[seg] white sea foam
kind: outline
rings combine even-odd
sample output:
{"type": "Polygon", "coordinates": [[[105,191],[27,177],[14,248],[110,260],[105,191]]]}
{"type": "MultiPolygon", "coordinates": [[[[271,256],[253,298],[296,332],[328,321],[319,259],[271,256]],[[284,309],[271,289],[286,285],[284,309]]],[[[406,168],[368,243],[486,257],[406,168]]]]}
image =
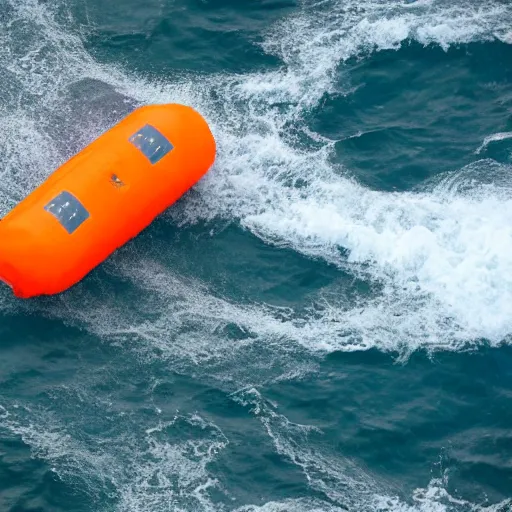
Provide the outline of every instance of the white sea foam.
{"type": "MultiPolygon", "coordinates": [[[[254,415],[259,418],[279,454],[301,469],[310,488],[326,497],[325,503],[308,503],[306,507],[299,501],[290,503],[291,510],[308,510],[308,506],[327,511],[342,509],[375,512],[507,512],[512,509],[512,500],[505,500],[494,505],[484,506],[453,497],[446,489],[447,476],[432,479],[426,487],[416,489],[411,497],[399,497],[390,486],[378,481],[369,473],[364,471],[347,458],[322,453],[321,445],[311,442],[310,435],[319,431],[315,428],[290,422],[286,417],[278,413],[274,405],[269,402],[254,388],[247,388],[232,394],[233,400],[249,408],[254,415]]],[[[243,508],[242,511],[275,512],[283,510],[287,503],[274,503],[270,502],[261,508],[243,508]]]]}
{"type": "Polygon", "coordinates": [[[314,512],[343,512],[347,509],[319,501],[308,499],[290,499],[278,502],[274,501],[268,502],[261,506],[253,505],[244,506],[235,510],[234,512],[314,512]]]}
{"type": "Polygon", "coordinates": [[[20,438],[31,450],[34,457],[45,460],[56,474],[79,492],[86,493],[96,506],[96,510],[112,510],[111,506],[103,502],[105,495],[117,499],[116,509],[123,512],[208,511],[222,510],[211,501],[209,494],[211,488],[218,487],[218,483],[207,467],[227,445],[228,441],[218,427],[197,415],[177,415],[169,421],[160,422],[142,432],[138,424],[131,424],[127,416],[118,416],[116,432],[107,442],[90,434],[85,436],[79,418],[69,425],[65,425],[50,412],[43,409],[19,412],[19,408],[12,407],[12,414],[8,414],[7,408],[0,406],[0,432],[20,438]],[[191,439],[180,438],[179,429],[185,429],[191,439]]]}
{"type": "MultiPolygon", "coordinates": [[[[511,8],[506,2],[437,2],[303,2],[300,11],[268,30],[262,48],[280,58],[283,65],[272,71],[249,74],[176,79],[159,83],[137,77],[115,65],[99,63],[88,54],[73,27],[58,25],[48,6],[35,0],[0,1],[0,8],[9,7],[14,14],[0,34],[1,90],[9,96],[0,111],[7,135],[1,141],[3,213],[77,147],[62,148],[52,130],[55,111],[74,119],[70,89],[92,80],[107,86],[119,105],[174,101],[195,105],[211,124],[220,149],[215,168],[197,188],[198,194],[170,213],[175,221],[189,223],[221,218],[236,222],[271,244],[290,247],[307,256],[324,260],[375,284],[376,295],[355,305],[344,304],[334,290],[317,302],[323,306],[304,313],[258,304],[236,304],[195,281],[190,282],[143,259],[130,269],[115,260],[114,273],[128,277],[141,291],[140,311],[130,310],[106,292],[103,305],[86,300],[80,289],[40,308],[107,338],[135,338],[134,348],[158,349],[166,358],[187,359],[196,364],[212,364],[237,356],[252,344],[262,344],[277,354],[298,348],[315,351],[415,348],[422,346],[456,349],[474,339],[485,338],[496,344],[512,333],[512,196],[506,178],[496,185],[455,187],[445,181],[430,189],[414,193],[384,193],[370,190],[349,179],[347,170],[330,162],[334,143],[311,132],[301,119],[310,107],[317,106],[325,93],[348,94],[360,84],[350,84],[350,76],[341,76],[343,62],[379,51],[397,48],[411,40],[442,46],[495,39],[511,44],[511,8]],[[228,325],[236,325],[241,335],[226,335],[228,325]],[[303,136],[309,137],[311,148],[302,145],[303,136]],[[220,100],[209,98],[213,90],[220,100]]],[[[189,501],[183,506],[196,510],[216,510],[208,491],[217,483],[206,467],[227,441],[213,424],[192,443],[174,445],[158,435],[162,426],[146,432],[144,447],[132,438],[93,453],[61,425],[36,414],[29,423],[18,420],[5,408],[0,408],[0,422],[32,447],[35,455],[48,461],[64,479],[83,474],[87,482],[100,469],[100,482],[114,482],[124,511],[168,510],[178,492],[189,501]],[[117,459],[123,448],[136,457],[126,469],[117,459]]],[[[278,453],[301,469],[308,484],[326,500],[293,499],[242,508],[238,511],[338,510],[348,503],[373,511],[419,511],[486,510],[452,498],[437,480],[414,494],[411,505],[389,495],[374,479],[346,460],[315,453],[307,444],[308,428],[295,425],[247,392],[241,399],[259,409],[258,414],[278,453]]],[[[106,119],[84,106],[88,123],[76,134],[82,143],[101,133],[118,114],[105,106],[106,119]]],[[[470,169],[476,177],[489,171],[484,161],[470,169]]],[[[488,510],[505,510],[512,505],[505,501],[488,510]]],[[[281,372],[292,374],[293,359],[281,372]]],[[[182,420],[197,429],[196,419],[182,420]]],[[[502,165],[502,177],[511,169],[502,165]]]]}
{"type": "Polygon", "coordinates": [[[218,486],[218,482],[209,472],[207,467],[225,447],[229,443],[218,427],[204,420],[198,414],[188,418],[175,418],[171,421],[146,431],[145,447],[132,465],[121,489],[121,499],[117,509],[121,511],[139,512],[172,510],[183,511],[189,510],[212,511],[217,510],[209,495],[210,489],[218,486]],[[196,438],[185,441],[173,442],[168,438],[177,422],[185,422],[188,427],[198,431],[196,438]]]}
{"type": "MultiPolygon", "coordinates": [[[[304,483],[316,494],[316,498],[293,498],[256,505],[237,506],[234,502],[229,506],[212,499],[211,490],[229,497],[229,493],[211,471],[210,465],[229,444],[229,440],[217,426],[198,415],[176,415],[169,420],[149,421],[145,428],[129,415],[117,413],[116,428],[107,442],[91,433],[85,436],[80,421],[90,421],[84,417],[65,425],[51,412],[41,408],[30,410],[20,405],[0,406],[0,433],[20,438],[31,449],[33,456],[45,460],[56,474],[67,483],[88,496],[99,510],[112,510],[111,505],[103,502],[105,494],[117,501],[116,510],[130,512],[198,511],[211,512],[339,512],[343,510],[358,510],[362,512],[508,512],[512,507],[512,500],[486,506],[472,503],[452,496],[446,489],[447,477],[432,479],[426,487],[416,489],[410,497],[398,496],[392,487],[379,481],[344,456],[324,453],[321,442],[322,432],[314,427],[294,423],[284,416],[254,388],[246,388],[233,394],[232,399],[249,410],[259,421],[272,442],[276,453],[301,470],[304,476],[304,483]]],[[[89,407],[94,401],[92,395],[84,398],[89,407]]],[[[112,415],[111,409],[102,409],[102,414],[112,415]]]]}
{"type": "Polygon", "coordinates": [[[500,133],[495,133],[484,138],[484,139],[481,145],[475,152],[476,154],[480,154],[483,150],[485,150],[490,143],[504,140],[511,139],[512,137],[512,132],[498,132],[500,133]]]}
{"type": "MultiPolygon", "coordinates": [[[[508,189],[488,189],[485,194],[450,195],[439,189],[423,193],[384,193],[367,189],[345,177],[346,171],[330,163],[333,142],[317,139],[313,150],[297,145],[286,127],[294,121],[301,127],[301,114],[327,91],[340,85],[335,75],[340,62],[368,51],[396,48],[407,39],[443,45],[500,37],[510,21],[510,7],[500,2],[483,2],[477,6],[431,2],[419,5],[383,2],[349,3],[342,7],[333,2],[305,3],[300,11],[270,30],[262,46],[281,57],[284,67],[275,71],[244,76],[216,76],[205,78],[203,90],[214,89],[223,101],[214,103],[189,80],[157,84],[134,77],[119,69],[98,63],[85,51],[79,36],[59,26],[45,6],[33,0],[12,4],[24,35],[33,34],[28,44],[16,46],[16,35],[4,34],[2,62],[21,85],[22,94],[37,93],[40,102],[7,114],[13,135],[4,142],[3,152],[7,157],[5,183],[12,196],[7,204],[12,204],[35,176],[43,177],[61,157],[43,122],[49,108],[62,102],[70,85],[85,79],[101,80],[135,102],[178,101],[195,104],[212,124],[220,148],[216,167],[197,188],[199,194],[171,213],[178,222],[195,222],[220,217],[237,222],[271,244],[291,247],[308,256],[320,258],[383,286],[381,295],[354,309],[330,295],[324,314],[289,322],[259,321],[278,336],[301,340],[302,344],[329,350],[377,347],[388,349],[426,345],[457,348],[463,341],[485,338],[496,344],[511,333],[512,275],[511,196],[508,189]],[[26,73],[26,65],[38,67],[26,73]]],[[[92,131],[104,129],[100,121],[92,131]]]]}

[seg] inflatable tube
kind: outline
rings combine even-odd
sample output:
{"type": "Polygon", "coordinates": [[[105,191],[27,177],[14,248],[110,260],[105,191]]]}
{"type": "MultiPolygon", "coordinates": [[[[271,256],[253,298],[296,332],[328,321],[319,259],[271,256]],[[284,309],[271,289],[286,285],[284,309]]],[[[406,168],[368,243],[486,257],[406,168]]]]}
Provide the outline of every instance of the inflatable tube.
{"type": "Polygon", "coordinates": [[[0,222],[0,279],[11,287],[15,296],[22,298],[60,293],[75,284],[117,249],[139,233],[197,182],[213,164],[216,150],[214,138],[205,120],[192,108],[175,104],[144,106],[134,111],[59,168],[42,184],[10,211],[0,222]]]}

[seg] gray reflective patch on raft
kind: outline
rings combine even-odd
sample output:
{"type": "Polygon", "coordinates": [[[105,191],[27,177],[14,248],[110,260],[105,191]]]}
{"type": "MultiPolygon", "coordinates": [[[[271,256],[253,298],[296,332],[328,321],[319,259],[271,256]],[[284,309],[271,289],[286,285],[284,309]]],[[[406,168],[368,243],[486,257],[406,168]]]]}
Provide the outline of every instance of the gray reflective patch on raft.
{"type": "Polygon", "coordinates": [[[70,235],[89,217],[89,213],[85,208],[73,195],[66,191],[63,191],[45,206],[44,209],[54,215],[70,235]]]}
{"type": "Polygon", "coordinates": [[[155,164],[162,158],[171,151],[174,147],[160,132],[150,125],[146,125],[130,137],[129,141],[137,147],[149,160],[153,164],[155,164]]]}

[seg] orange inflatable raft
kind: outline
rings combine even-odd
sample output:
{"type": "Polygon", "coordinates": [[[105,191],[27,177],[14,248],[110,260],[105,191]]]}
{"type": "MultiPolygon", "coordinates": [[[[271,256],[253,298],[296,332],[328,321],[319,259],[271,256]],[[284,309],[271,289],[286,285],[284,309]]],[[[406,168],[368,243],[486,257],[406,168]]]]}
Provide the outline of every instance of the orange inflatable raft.
{"type": "Polygon", "coordinates": [[[137,109],[55,171],[52,175],[5,216],[0,223],[0,279],[9,285],[17,297],[23,298],[60,293],[79,281],[113,252],[149,225],[153,219],[176,201],[208,171],[215,159],[215,141],[205,120],[192,108],[175,104],[145,106],[137,109]]]}

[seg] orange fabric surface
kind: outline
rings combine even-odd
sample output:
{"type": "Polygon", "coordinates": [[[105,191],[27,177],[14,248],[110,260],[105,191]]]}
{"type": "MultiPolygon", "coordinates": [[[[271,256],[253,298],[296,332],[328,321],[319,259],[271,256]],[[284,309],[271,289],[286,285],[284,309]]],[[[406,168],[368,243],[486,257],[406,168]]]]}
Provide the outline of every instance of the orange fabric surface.
{"type": "Polygon", "coordinates": [[[215,141],[205,120],[192,108],[176,104],[147,106],[139,108],[98,138],[54,172],[50,177],[7,214],[0,223],[0,278],[11,286],[15,295],[22,298],[60,293],[79,281],[113,252],[150,224],[154,218],[174,203],[208,171],[215,159],[215,141]],[[146,144],[148,156],[140,148],[146,144]],[[80,208],[76,210],[74,198],[78,201],[80,208]],[[59,220],[58,215],[64,217],[64,224],[59,220]],[[166,143],[168,152],[162,156],[166,143]],[[161,159],[152,163],[152,157],[161,159]],[[143,133],[136,137],[141,128],[143,133]]]}

